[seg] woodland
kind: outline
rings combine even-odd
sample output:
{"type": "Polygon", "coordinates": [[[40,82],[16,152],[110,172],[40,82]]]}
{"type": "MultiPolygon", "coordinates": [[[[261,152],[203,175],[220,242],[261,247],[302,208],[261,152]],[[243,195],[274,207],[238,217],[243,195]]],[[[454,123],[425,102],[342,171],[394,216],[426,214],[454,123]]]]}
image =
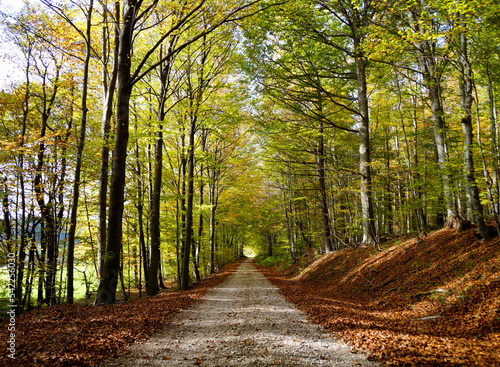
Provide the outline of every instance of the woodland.
{"type": "Polygon", "coordinates": [[[154,296],[167,288],[186,290],[244,255],[258,256],[269,264],[297,264],[307,257],[332,253],[340,263],[346,250],[361,249],[384,253],[384,243],[395,238],[413,236],[422,244],[435,230],[474,231],[474,243],[499,245],[494,239],[500,232],[500,160],[497,103],[500,73],[500,4],[492,0],[374,0],[188,0],[181,2],[162,0],[40,0],[27,2],[16,12],[0,6],[1,58],[16,66],[16,73],[1,81],[0,102],[0,260],[2,279],[7,279],[8,259],[15,259],[15,279],[0,284],[1,307],[7,309],[11,288],[17,313],[63,304],[108,305],[134,297],[154,296]]]}

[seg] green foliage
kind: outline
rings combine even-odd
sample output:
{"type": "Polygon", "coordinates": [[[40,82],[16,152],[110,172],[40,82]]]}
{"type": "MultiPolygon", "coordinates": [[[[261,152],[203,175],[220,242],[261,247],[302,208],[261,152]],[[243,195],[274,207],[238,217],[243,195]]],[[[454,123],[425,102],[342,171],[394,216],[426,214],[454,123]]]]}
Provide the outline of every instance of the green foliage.
{"type": "MultiPolygon", "coordinates": [[[[451,178],[451,193],[461,216],[468,217],[464,163],[459,86],[461,82],[459,36],[466,33],[472,61],[477,106],[472,117],[483,146],[472,146],[481,201],[489,219],[495,219],[494,205],[500,194],[493,184],[498,181],[498,125],[495,102],[500,78],[498,4],[494,1],[344,2],[295,0],[278,5],[265,1],[258,4],[267,9],[239,21],[240,29],[231,22],[186,45],[172,56],[162,122],[157,121],[162,84],[158,67],[152,67],[164,53],[146,54],[176,19],[170,10],[180,5],[159,2],[156,13],[147,14],[134,39],[133,67],[151,68],[134,86],[130,109],[130,124],[123,219],[124,275],[127,288],[145,280],[141,259],[141,229],[148,248],[155,157],[154,148],[160,129],[163,135],[163,180],[160,195],[160,219],[162,271],[166,279],[177,280],[183,237],[183,203],[186,199],[186,163],[189,126],[195,121],[194,156],[194,233],[201,276],[209,275],[214,251],[218,268],[239,256],[242,248],[263,257],[263,265],[289,264],[293,257],[324,250],[325,234],[319,179],[322,174],[326,183],[325,194],[332,239],[339,249],[362,242],[359,134],[358,87],[355,76],[356,58],[366,60],[369,101],[372,186],[375,225],[380,236],[416,233],[443,225],[443,174],[451,178]],[[447,160],[444,165],[437,164],[432,112],[419,69],[419,45],[428,41],[434,58],[446,125],[447,160]],[[360,17],[360,44],[355,46],[348,16],[360,17]],[[212,209],[215,217],[215,243],[212,249],[209,225],[212,209]],[[418,19],[419,28],[408,19],[411,11],[418,19]],[[324,171],[319,173],[319,160],[324,162],[324,171]],[[160,13],[167,17],[156,25],[160,13]],[[463,22],[457,21],[460,14],[466,15],[463,22]]],[[[0,154],[2,205],[2,250],[28,253],[28,248],[21,249],[21,228],[12,228],[11,238],[7,238],[8,222],[21,223],[24,211],[26,223],[44,220],[34,193],[40,187],[52,217],[59,219],[52,229],[65,237],[78,139],[77,122],[80,118],[83,45],[76,31],[45,8],[27,5],[18,15],[2,15],[2,28],[11,46],[23,54],[18,63],[21,80],[13,80],[0,91],[0,154]],[[34,183],[37,176],[41,179],[37,188],[34,183]],[[24,198],[20,179],[24,178],[24,198]]],[[[98,197],[102,146],[113,146],[113,136],[105,140],[101,135],[102,98],[102,74],[111,73],[113,38],[97,30],[97,24],[113,28],[111,21],[94,12],[92,40],[95,52],[91,64],[87,140],[84,152],[78,218],[76,259],[79,269],[88,269],[89,278],[95,287],[98,249],[98,197]]],[[[232,4],[212,2],[175,34],[177,45],[195,38],[207,19],[218,19],[232,4]]],[[[46,269],[48,259],[36,260],[29,260],[37,272],[46,269]]],[[[64,244],[58,241],[58,262],[62,265],[64,244]]],[[[66,274],[64,266],[57,268],[57,279],[66,274]]],[[[34,240],[40,257],[40,235],[34,240]]],[[[428,264],[414,264],[420,269],[428,264]]]]}
{"type": "Polygon", "coordinates": [[[268,267],[276,267],[278,266],[282,268],[286,268],[290,263],[290,259],[285,255],[286,256],[283,255],[279,256],[274,256],[266,257],[258,262],[260,265],[268,267]]]}

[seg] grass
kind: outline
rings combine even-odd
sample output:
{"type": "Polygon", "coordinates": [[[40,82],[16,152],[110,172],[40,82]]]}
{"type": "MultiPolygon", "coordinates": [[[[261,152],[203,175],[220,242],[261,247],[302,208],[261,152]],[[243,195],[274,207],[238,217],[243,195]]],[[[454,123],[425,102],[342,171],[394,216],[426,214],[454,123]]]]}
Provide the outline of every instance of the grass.
{"type": "MultiPolygon", "coordinates": [[[[6,266],[0,268],[0,314],[9,309],[10,302],[9,297],[9,291],[8,270],[6,266]]],[[[82,271],[89,268],[83,266],[79,266],[75,268],[74,279],[74,298],[77,302],[82,301],[85,299],[86,288],[82,271]]],[[[38,280],[36,277],[32,286],[31,299],[36,301],[38,284],[38,280]]],[[[63,283],[66,285],[67,273],[66,268],[63,272],[63,283]]],[[[67,286],[64,286],[64,290],[61,294],[65,299],[66,295],[65,290],[67,286]]],[[[59,284],[61,274],[59,272],[56,281],[59,284]]],[[[91,290],[93,290],[92,286],[95,286],[95,282],[92,281],[91,290]]]]}

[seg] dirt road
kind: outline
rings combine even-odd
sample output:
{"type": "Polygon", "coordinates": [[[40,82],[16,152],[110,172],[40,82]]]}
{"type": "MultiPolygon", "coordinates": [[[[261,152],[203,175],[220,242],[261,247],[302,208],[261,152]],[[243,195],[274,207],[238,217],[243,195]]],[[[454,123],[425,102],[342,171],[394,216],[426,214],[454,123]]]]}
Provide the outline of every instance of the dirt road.
{"type": "Polygon", "coordinates": [[[170,325],[146,342],[130,346],[127,352],[110,361],[106,366],[289,366],[377,366],[378,364],[367,360],[363,354],[352,352],[348,346],[335,340],[323,328],[308,321],[305,314],[299,311],[280,294],[277,290],[252,264],[249,258],[222,284],[208,292],[204,299],[193,307],[179,313],[170,325]]]}

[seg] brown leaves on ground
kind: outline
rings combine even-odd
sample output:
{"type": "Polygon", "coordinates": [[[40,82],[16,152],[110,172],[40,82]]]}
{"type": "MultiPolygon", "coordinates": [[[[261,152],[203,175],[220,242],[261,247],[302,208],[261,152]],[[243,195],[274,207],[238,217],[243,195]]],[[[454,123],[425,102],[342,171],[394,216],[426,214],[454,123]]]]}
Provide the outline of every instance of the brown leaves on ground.
{"type": "MultiPolygon", "coordinates": [[[[195,285],[189,290],[185,291],[161,293],[155,297],[131,301],[127,303],[107,306],[91,306],[61,305],[30,311],[16,318],[16,360],[8,359],[6,347],[0,349],[0,366],[89,366],[97,364],[116,355],[118,351],[134,341],[144,339],[165,326],[177,312],[188,307],[199,299],[211,288],[219,284],[235,270],[240,262],[224,267],[221,272],[195,285]]],[[[7,341],[7,331],[8,323],[4,321],[0,329],[0,340],[7,341]]]]}
{"type": "Polygon", "coordinates": [[[394,243],[384,246],[382,253],[370,248],[355,248],[322,256],[297,275],[259,267],[287,298],[308,314],[312,321],[322,324],[357,349],[366,350],[376,359],[387,365],[412,366],[500,366],[500,239],[497,237],[488,242],[480,241],[472,229],[457,235],[454,230],[441,230],[428,235],[425,240],[414,238],[400,244],[394,243]]]}

